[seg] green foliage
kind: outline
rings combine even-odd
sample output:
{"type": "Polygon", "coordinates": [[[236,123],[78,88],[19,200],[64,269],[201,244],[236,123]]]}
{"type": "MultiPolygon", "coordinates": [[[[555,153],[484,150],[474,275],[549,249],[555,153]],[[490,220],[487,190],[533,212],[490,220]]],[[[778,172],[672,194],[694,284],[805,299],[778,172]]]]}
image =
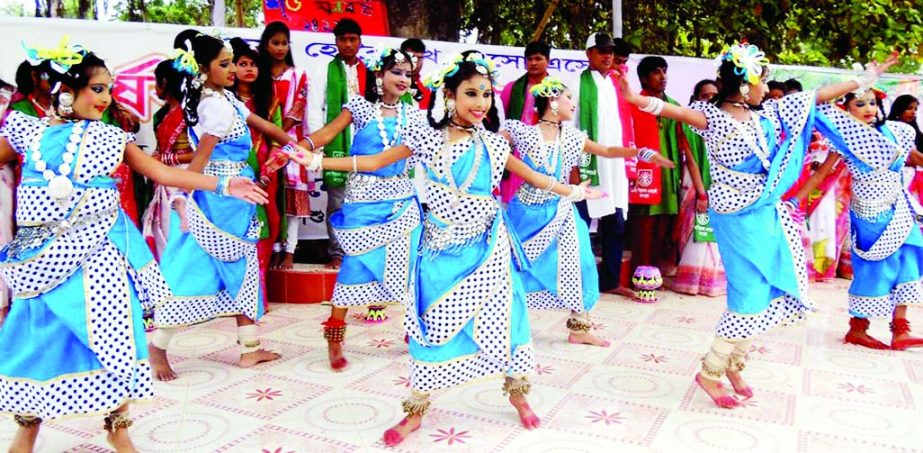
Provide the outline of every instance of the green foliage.
{"type": "MultiPolygon", "coordinates": [[[[163,23],[197,26],[211,25],[211,2],[207,0],[153,0],[142,3],[137,0],[120,4],[119,19],[125,21],[141,21],[143,16],[146,22],[163,23]],[[143,13],[138,9],[140,4],[143,9],[143,13]]],[[[244,26],[253,28],[262,26],[259,20],[262,10],[262,0],[241,0],[243,4],[244,16],[244,26]]],[[[234,0],[227,0],[226,15],[226,26],[236,26],[236,4],[234,0]]]]}
{"type": "MultiPolygon", "coordinates": [[[[791,0],[765,1],[743,0],[674,0],[640,1],[622,0],[624,37],[640,53],[688,56],[714,58],[729,44],[743,39],[762,47],[775,63],[826,66],[848,68],[855,63],[864,63],[872,59],[882,59],[895,47],[902,51],[902,60],[896,70],[900,72],[917,72],[923,59],[923,0],[791,0]]],[[[466,30],[477,29],[480,41],[485,43],[524,46],[530,38],[551,0],[527,2],[519,0],[465,0],[462,23],[466,30]]],[[[593,31],[611,31],[611,1],[583,0],[561,0],[543,36],[546,41],[558,48],[582,49],[586,36],[593,31]]]]}

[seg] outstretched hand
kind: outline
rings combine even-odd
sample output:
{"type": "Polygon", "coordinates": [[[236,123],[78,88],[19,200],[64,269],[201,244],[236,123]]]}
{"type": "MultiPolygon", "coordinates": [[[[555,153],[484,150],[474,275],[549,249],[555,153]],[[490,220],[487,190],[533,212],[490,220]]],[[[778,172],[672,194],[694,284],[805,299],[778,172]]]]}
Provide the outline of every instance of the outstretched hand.
{"type": "Polygon", "coordinates": [[[252,204],[268,204],[268,194],[250,179],[243,177],[233,177],[229,183],[228,190],[230,196],[237,198],[252,204]]]}
{"type": "Polygon", "coordinates": [[[268,159],[261,167],[260,176],[260,180],[265,186],[270,180],[270,176],[285,166],[289,162],[289,157],[280,149],[276,148],[272,150],[268,159]]]}
{"type": "Polygon", "coordinates": [[[602,191],[595,189],[589,187],[591,180],[586,180],[579,185],[584,195],[583,200],[589,200],[600,199],[609,195],[602,191]]]}
{"type": "Polygon", "coordinates": [[[282,151],[288,158],[311,171],[317,171],[321,169],[323,158],[323,154],[317,153],[312,153],[302,148],[293,151],[287,150],[282,151]]]}
{"type": "Polygon", "coordinates": [[[632,90],[630,86],[628,81],[627,74],[622,71],[618,69],[614,69],[610,72],[617,82],[620,90],[622,94],[626,101],[630,102],[634,99],[636,95],[632,90]]]}
{"type": "Polygon", "coordinates": [[[899,60],[899,54],[897,51],[893,51],[884,62],[873,61],[868,63],[866,66],[867,70],[879,75],[883,74],[888,71],[888,69],[896,64],[899,60]]]}
{"type": "Polygon", "coordinates": [[[651,162],[660,167],[671,169],[675,168],[675,163],[671,160],[659,154],[657,154],[652,157],[651,162]]]}

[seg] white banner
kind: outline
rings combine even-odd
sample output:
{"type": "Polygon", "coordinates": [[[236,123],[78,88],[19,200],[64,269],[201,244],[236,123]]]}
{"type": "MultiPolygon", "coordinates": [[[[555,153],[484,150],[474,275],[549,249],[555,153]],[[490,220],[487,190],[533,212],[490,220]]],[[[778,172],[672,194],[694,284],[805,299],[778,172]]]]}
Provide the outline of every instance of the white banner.
{"type": "MultiPolygon", "coordinates": [[[[174,36],[187,27],[179,25],[55,19],[1,17],[0,24],[3,32],[0,36],[0,77],[12,84],[16,67],[25,57],[21,42],[40,47],[55,46],[64,35],[70,36],[71,42],[83,45],[104,59],[116,75],[116,96],[119,102],[139,116],[143,123],[138,142],[153,151],[155,141],[150,122],[152,114],[162,105],[153,92],[155,66],[170,54],[174,36]]],[[[474,48],[491,58],[501,71],[501,84],[516,80],[525,70],[524,48],[431,41],[426,41],[427,48],[423,72],[434,70],[438,63],[459,52],[474,48]]],[[[312,80],[326,77],[325,66],[336,53],[333,35],[305,32],[292,32],[292,48],[296,65],[305,69],[312,80]]],[[[664,56],[669,66],[668,94],[682,104],[687,104],[695,83],[702,79],[715,77],[716,63],[712,60],[683,57],[664,56]]],[[[772,79],[783,80],[793,77],[803,81],[807,89],[829,81],[846,77],[849,72],[835,69],[792,66],[773,66],[772,79]]],[[[584,50],[552,50],[549,72],[571,85],[587,66],[584,50]]],[[[319,180],[311,200],[312,217],[302,224],[301,239],[327,238],[324,223],[326,200],[319,180]]],[[[890,96],[907,93],[917,96],[921,93],[920,76],[888,76],[882,81],[890,96]]],[[[397,48],[404,38],[364,36],[362,54],[371,53],[373,46],[383,43],[397,48]]],[[[220,33],[226,37],[238,36],[257,44],[262,29],[221,28],[220,33]]],[[[632,84],[637,88],[638,83],[634,68],[644,54],[632,54],[629,63],[632,84]]],[[[214,29],[201,28],[207,32],[214,29]]]]}

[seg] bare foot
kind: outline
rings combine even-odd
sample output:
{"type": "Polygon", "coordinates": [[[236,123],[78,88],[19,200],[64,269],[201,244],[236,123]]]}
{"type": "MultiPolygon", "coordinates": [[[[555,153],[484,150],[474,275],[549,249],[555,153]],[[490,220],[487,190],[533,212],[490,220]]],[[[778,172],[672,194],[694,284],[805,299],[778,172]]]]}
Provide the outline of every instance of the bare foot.
{"type": "Polygon", "coordinates": [[[342,343],[328,342],[328,354],[332,370],[336,372],[339,372],[345,369],[348,365],[348,361],[344,356],[342,350],[342,343]]]}
{"type": "Polygon", "coordinates": [[[239,368],[250,368],[260,363],[272,361],[279,359],[282,355],[261,349],[250,353],[241,354],[238,364],[239,368]]]}
{"type": "Polygon", "coordinates": [[[523,426],[529,430],[537,428],[540,426],[540,419],[532,410],[524,396],[511,396],[509,398],[510,403],[516,408],[523,426]]]}
{"type": "Polygon", "coordinates": [[[163,381],[170,381],[175,380],[178,376],[171,366],[168,359],[166,350],[158,348],[152,344],[148,344],[149,358],[150,364],[152,368],[153,375],[156,380],[163,381]]]}
{"type": "Polygon", "coordinates": [[[850,330],[846,335],[843,341],[848,344],[852,344],[862,346],[873,349],[882,350],[892,349],[889,346],[867,334],[867,332],[850,330]]]}
{"type": "Polygon", "coordinates": [[[129,436],[127,427],[121,429],[115,430],[115,432],[107,434],[107,440],[111,446],[115,449],[117,453],[138,453],[138,450],[134,446],[132,441],[129,436]]]}
{"type": "Polygon", "coordinates": [[[389,447],[397,445],[404,441],[407,436],[418,429],[421,425],[423,416],[421,415],[406,416],[403,420],[393,427],[384,432],[383,439],[385,445],[389,447]]]}
{"type": "Polygon", "coordinates": [[[739,406],[739,402],[731,396],[720,382],[704,378],[699,374],[697,374],[695,380],[698,384],[709,396],[718,407],[730,409],[739,406]]]}
{"type": "Polygon", "coordinates": [[[20,427],[15,434],[9,447],[9,453],[32,453],[40,429],[40,425],[28,427],[20,427]]]}
{"type": "Polygon", "coordinates": [[[602,347],[610,347],[610,342],[604,339],[595,336],[588,332],[578,333],[571,332],[568,338],[568,342],[574,344],[581,344],[597,346],[602,347]]]}
{"type": "Polygon", "coordinates": [[[726,374],[736,394],[740,395],[746,398],[752,398],[754,394],[752,389],[744,380],[741,373],[737,371],[726,370],[726,374]]]}
{"type": "Polygon", "coordinates": [[[288,270],[293,269],[294,261],[294,254],[286,252],[281,262],[279,263],[278,268],[282,270],[288,270]]]}
{"type": "Polygon", "coordinates": [[[336,270],[340,269],[340,268],[342,264],[342,257],[338,256],[334,256],[329,263],[325,265],[325,268],[328,269],[336,270]]]}

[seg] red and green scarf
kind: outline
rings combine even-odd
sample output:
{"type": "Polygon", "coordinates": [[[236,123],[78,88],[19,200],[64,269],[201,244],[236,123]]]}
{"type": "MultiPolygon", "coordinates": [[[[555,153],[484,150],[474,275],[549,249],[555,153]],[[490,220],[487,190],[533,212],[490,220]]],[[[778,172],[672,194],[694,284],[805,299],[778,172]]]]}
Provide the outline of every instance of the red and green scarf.
{"type": "MultiPolygon", "coordinates": [[[[327,71],[326,102],[327,115],[326,122],[330,124],[341,112],[343,107],[349,100],[349,92],[345,64],[340,57],[336,56],[328,65],[327,71]]],[[[348,157],[351,144],[351,131],[348,127],[323,148],[326,157],[348,157]]],[[[324,170],[324,176],[325,184],[329,187],[345,187],[347,176],[346,172],[324,170]]],[[[357,71],[360,96],[365,94],[368,71],[361,59],[357,64],[357,71]]]]}

